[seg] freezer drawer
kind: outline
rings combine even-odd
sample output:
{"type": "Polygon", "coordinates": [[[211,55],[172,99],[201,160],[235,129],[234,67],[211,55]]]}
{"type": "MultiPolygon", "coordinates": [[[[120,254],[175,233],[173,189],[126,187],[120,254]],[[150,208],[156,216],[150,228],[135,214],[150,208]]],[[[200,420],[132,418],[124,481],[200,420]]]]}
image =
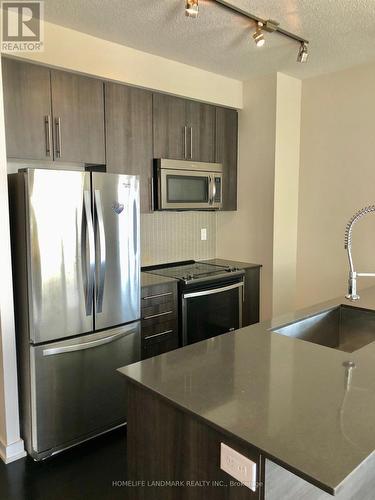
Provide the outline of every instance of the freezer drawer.
{"type": "Polygon", "coordinates": [[[27,444],[29,453],[38,459],[116,426],[126,421],[126,398],[124,381],[116,372],[117,368],[140,360],[140,326],[138,322],[122,327],[73,339],[31,348],[31,399],[32,439],[27,444]]]}

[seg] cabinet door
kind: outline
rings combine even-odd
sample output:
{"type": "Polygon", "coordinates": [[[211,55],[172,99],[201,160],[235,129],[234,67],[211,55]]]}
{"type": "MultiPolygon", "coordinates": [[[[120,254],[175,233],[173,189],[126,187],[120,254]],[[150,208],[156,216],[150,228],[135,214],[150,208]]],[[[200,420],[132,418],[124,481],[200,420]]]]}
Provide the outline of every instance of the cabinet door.
{"type": "Polygon", "coordinates": [[[105,164],[104,112],[104,102],[103,81],[89,78],[61,71],[51,70],[53,121],[55,160],[67,162],[76,162],[92,164],[105,164]]]}
{"type": "Polygon", "coordinates": [[[186,105],[186,100],[165,95],[159,94],[153,94],[153,122],[154,144],[154,158],[184,159],[187,151],[187,136],[186,105]]]}
{"type": "Polygon", "coordinates": [[[191,159],[196,161],[209,162],[213,162],[215,158],[215,107],[210,105],[205,104],[192,101],[187,101],[189,132],[188,137],[188,146],[187,159],[191,159]]]}
{"type": "Polygon", "coordinates": [[[46,68],[5,58],[2,62],[3,76],[5,122],[7,156],[13,158],[43,160],[52,159],[51,114],[50,70],[46,68]]]}
{"type": "Polygon", "coordinates": [[[223,210],[237,210],[237,166],[238,144],[238,115],[237,111],[218,107],[216,110],[216,156],[215,161],[223,164],[223,210]]]}
{"type": "Polygon", "coordinates": [[[244,295],[245,297],[243,307],[243,327],[260,322],[259,321],[260,311],[260,267],[253,268],[249,268],[245,269],[245,288],[244,295]]]}
{"type": "Polygon", "coordinates": [[[152,212],[152,93],[127,86],[110,83],[105,83],[106,126],[106,141],[107,171],[113,173],[140,175],[140,190],[141,212],[152,212]]]}

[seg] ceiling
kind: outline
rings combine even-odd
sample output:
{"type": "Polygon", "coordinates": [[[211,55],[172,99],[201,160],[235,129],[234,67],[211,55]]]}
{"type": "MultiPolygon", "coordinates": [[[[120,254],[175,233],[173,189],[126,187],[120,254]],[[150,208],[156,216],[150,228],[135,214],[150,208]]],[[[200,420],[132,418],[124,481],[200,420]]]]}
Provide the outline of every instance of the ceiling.
{"type": "Polygon", "coordinates": [[[306,65],[295,62],[299,44],[277,34],[266,34],[266,45],[258,49],[250,38],[254,30],[245,18],[231,13],[211,0],[200,0],[200,13],[197,19],[187,18],[184,14],[184,0],[63,0],[45,0],[45,17],[48,21],[111,41],[237,79],[246,80],[255,76],[280,71],[299,78],[306,78],[360,64],[375,61],[375,0],[230,0],[233,4],[259,17],[278,21],[281,27],[310,40],[310,59],[306,65]]]}

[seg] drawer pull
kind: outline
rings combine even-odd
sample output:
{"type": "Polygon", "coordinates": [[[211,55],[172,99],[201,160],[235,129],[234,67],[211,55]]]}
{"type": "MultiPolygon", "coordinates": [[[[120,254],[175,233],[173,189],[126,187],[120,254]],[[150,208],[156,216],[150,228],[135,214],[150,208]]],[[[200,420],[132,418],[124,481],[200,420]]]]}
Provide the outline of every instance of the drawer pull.
{"type": "Polygon", "coordinates": [[[166,335],[174,332],[172,331],[174,330],[169,330],[156,334],[148,336],[146,336],[144,340],[148,340],[154,338],[166,335]]]}
{"type": "Polygon", "coordinates": [[[155,298],[166,297],[164,296],[169,296],[173,295],[173,292],[167,292],[169,293],[164,293],[152,295],[144,297],[142,297],[142,300],[150,300],[155,298]]]}
{"type": "Polygon", "coordinates": [[[164,313],[159,313],[154,315],[146,316],[142,319],[147,320],[163,316],[168,315],[173,313],[173,312],[171,309],[170,311],[162,312],[164,313]]]}

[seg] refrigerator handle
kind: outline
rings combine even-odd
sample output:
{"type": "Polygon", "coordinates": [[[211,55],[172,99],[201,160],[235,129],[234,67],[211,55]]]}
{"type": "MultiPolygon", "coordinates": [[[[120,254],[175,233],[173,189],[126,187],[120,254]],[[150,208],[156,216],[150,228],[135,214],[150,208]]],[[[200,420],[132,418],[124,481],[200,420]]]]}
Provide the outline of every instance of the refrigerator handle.
{"type": "Polygon", "coordinates": [[[132,328],[134,329],[124,331],[104,338],[87,342],[60,347],[48,348],[43,350],[43,356],[51,356],[70,352],[74,352],[97,347],[113,342],[136,332],[136,329],[132,328]]]}
{"type": "MultiPolygon", "coordinates": [[[[88,316],[92,315],[94,281],[95,271],[95,245],[93,221],[92,216],[91,207],[90,192],[86,190],[84,192],[84,206],[87,230],[88,248],[88,271],[87,268],[87,257],[85,260],[86,286],[85,295],[86,315],[88,316]]],[[[83,251],[83,255],[86,255],[86,239],[82,240],[83,251]]]]}
{"type": "Polygon", "coordinates": [[[96,298],[96,312],[101,314],[102,310],[104,293],[105,276],[106,272],[106,239],[105,234],[103,214],[101,198],[101,194],[100,190],[95,190],[95,201],[96,215],[98,227],[99,255],[98,278],[98,282],[96,298]]]}

